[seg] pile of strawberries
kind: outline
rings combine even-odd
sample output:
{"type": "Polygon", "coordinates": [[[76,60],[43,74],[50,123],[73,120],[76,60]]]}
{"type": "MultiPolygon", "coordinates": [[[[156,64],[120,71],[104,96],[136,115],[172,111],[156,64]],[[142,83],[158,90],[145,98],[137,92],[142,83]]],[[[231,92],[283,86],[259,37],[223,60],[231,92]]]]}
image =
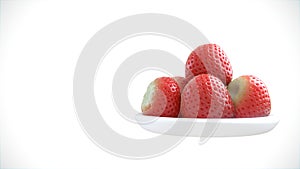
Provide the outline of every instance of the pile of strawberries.
{"type": "Polygon", "coordinates": [[[196,118],[235,118],[256,117],[269,116],[271,109],[271,104],[269,94],[265,84],[258,78],[252,75],[244,75],[232,80],[233,73],[231,64],[225,52],[217,44],[206,44],[198,47],[190,54],[186,62],[185,69],[185,77],[161,77],[156,79],[150,83],[144,96],[141,108],[144,115],[167,117],[196,118]]]}

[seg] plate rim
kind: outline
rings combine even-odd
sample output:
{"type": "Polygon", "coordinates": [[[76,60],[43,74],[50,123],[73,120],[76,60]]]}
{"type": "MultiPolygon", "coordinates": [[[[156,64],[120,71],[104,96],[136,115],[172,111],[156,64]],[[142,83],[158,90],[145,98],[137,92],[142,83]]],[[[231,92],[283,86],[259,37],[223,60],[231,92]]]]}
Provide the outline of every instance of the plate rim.
{"type": "MultiPolygon", "coordinates": [[[[269,116],[260,117],[242,118],[187,118],[161,117],[144,115],[140,113],[136,115],[138,124],[144,129],[151,132],[156,133],[170,135],[178,136],[182,136],[182,134],[178,133],[162,131],[165,129],[158,130],[157,127],[152,127],[156,125],[152,123],[154,122],[148,123],[139,123],[142,122],[137,119],[139,118],[143,118],[143,120],[154,120],[159,122],[157,123],[163,123],[170,124],[175,122],[178,120],[184,123],[191,122],[195,123],[192,125],[203,125],[206,123],[217,123],[218,127],[215,131],[221,131],[225,129],[236,125],[237,126],[245,125],[248,126],[253,127],[253,129],[244,132],[236,132],[236,131],[231,133],[227,131],[223,133],[218,132],[214,132],[213,137],[233,137],[246,136],[262,134],[270,131],[276,127],[280,120],[278,116],[274,114],[270,114],[269,116]],[[265,125],[263,126],[265,127],[260,130],[256,128],[261,125],[265,125]]],[[[187,135],[184,136],[193,137],[198,137],[200,134],[194,134],[198,132],[193,131],[195,126],[193,126],[187,135]]]]}

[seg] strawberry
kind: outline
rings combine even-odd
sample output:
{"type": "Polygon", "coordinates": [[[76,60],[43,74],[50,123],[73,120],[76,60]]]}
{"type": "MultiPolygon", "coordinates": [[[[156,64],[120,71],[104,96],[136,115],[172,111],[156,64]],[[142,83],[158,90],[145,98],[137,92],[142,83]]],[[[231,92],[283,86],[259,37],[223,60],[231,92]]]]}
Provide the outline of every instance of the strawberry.
{"type": "Polygon", "coordinates": [[[190,118],[230,118],[234,116],[234,107],[231,99],[229,93],[224,85],[221,80],[209,74],[203,74],[196,76],[191,80],[190,80],[183,90],[181,98],[181,117],[190,118]]]}
{"type": "Polygon", "coordinates": [[[186,78],[180,76],[176,76],[172,78],[178,83],[178,84],[180,88],[180,91],[182,91],[187,83],[188,82],[186,78]]]}
{"type": "Polygon", "coordinates": [[[270,97],[266,86],[263,81],[256,77],[251,75],[244,75],[246,76],[241,76],[238,78],[234,80],[229,84],[228,89],[232,98],[236,111],[236,117],[258,117],[267,116],[269,115],[271,110],[271,106],[270,97]]]}
{"type": "Polygon", "coordinates": [[[193,77],[198,75],[201,74],[211,74],[220,79],[224,84],[228,85],[232,78],[233,71],[229,60],[224,51],[218,45],[214,44],[206,44],[198,47],[193,51],[192,51],[187,60],[185,68],[185,75],[188,80],[192,79],[193,77]]]}
{"type": "Polygon", "coordinates": [[[144,96],[141,108],[144,115],[158,116],[165,117],[177,117],[179,113],[180,107],[180,98],[181,96],[180,91],[180,87],[176,81],[173,78],[169,77],[161,77],[156,79],[150,83],[144,96]]]}

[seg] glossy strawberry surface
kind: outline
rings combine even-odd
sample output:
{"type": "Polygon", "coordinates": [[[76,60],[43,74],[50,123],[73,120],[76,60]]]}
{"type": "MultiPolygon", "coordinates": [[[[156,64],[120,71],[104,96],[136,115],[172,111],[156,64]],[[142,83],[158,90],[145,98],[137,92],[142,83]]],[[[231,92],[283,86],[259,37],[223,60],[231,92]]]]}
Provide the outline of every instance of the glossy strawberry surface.
{"type": "Polygon", "coordinates": [[[154,80],[154,81],[150,83],[144,96],[141,108],[144,115],[158,116],[165,117],[177,117],[179,113],[180,107],[180,102],[181,96],[180,91],[180,87],[176,81],[176,80],[170,77],[161,77],[154,80]]]}
{"type": "Polygon", "coordinates": [[[226,54],[222,48],[219,45],[215,44],[206,44],[198,47],[193,51],[191,53],[188,58],[186,62],[185,69],[185,75],[188,80],[192,79],[193,77],[198,75],[201,74],[211,74],[220,79],[223,83],[227,85],[232,80],[233,70],[232,72],[232,67],[228,58],[226,54]]]}
{"type": "Polygon", "coordinates": [[[195,77],[191,80],[188,83],[185,87],[182,93],[181,100],[181,117],[192,118],[229,118],[234,117],[234,107],[231,99],[227,90],[225,86],[221,81],[221,80],[211,75],[207,74],[202,74],[195,77]]]}
{"type": "Polygon", "coordinates": [[[235,106],[236,112],[236,117],[258,117],[267,116],[270,114],[271,108],[271,102],[269,94],[266,86],[264,82],[260,79],[259,78],[252,75],[246,75],[238,78],[234,80],[229,84],[228,89],[233,100],[235,106]]]}

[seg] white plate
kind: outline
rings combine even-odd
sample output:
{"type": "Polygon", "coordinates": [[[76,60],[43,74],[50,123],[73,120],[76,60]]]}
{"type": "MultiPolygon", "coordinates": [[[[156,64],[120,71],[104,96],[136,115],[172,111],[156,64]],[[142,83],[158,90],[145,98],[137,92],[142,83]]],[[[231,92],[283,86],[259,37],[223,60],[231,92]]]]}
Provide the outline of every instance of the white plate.
{"type": "Polygon", "coordinates": [[[273,129],[279,122],[279,118],[274,115],[270,115],[266,117],[246,118],[222,118],[218,119],[182,118],[175,118],[163,117],[147,116],[140,114],[135,117],[137,121],[141,127],[149,131],[156,133],[171,135],[181,136],[185,136],[200,137],[198,136],[207,137],[209,136],[214,137],[223,137],[242,136],[246,136],[260,134],[265,133],[273,129]]]}

